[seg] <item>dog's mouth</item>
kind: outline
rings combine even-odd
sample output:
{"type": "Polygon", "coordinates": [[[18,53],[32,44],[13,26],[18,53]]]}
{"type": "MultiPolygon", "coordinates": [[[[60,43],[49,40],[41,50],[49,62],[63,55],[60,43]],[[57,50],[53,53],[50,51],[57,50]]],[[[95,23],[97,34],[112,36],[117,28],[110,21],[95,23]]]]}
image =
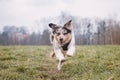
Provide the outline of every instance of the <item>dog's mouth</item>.
{"type": "Polygon", "coordinates": [[[59,44],[61,46],[63,46],[65,43],[66,42],[60,41],[59,44]]]}

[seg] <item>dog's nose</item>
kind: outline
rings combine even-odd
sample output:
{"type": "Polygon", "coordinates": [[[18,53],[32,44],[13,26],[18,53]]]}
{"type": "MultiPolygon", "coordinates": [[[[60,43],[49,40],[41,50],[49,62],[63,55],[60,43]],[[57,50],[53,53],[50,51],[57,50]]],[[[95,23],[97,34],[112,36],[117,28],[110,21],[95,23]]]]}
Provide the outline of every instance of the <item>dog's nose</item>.
{"type": "Polygon", "coordinates": [[[60,38],[61,43],[63,40],[63,38],[60,38]]]}

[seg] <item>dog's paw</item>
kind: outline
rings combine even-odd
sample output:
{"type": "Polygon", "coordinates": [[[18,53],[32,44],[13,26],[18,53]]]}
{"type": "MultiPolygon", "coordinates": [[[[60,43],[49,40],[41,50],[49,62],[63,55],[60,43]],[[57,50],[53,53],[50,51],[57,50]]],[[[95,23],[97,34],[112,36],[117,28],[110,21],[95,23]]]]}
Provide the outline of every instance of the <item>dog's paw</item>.
{"type": "Polygon", "coordinates": [[[61,65],[58,65],[57,69],[60,70],[61,70],[61,65]]]}

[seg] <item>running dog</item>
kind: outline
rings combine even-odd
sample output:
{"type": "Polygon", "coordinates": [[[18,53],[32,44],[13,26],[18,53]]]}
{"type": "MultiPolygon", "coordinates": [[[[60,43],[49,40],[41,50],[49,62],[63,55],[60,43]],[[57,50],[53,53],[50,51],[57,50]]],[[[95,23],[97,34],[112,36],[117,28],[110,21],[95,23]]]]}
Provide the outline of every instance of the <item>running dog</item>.
{"type": "Polygon", "coordinates": [[[57,69],[60,70],[63,64],[64,61],[65,63],[65,56],[69,56],[69,57],[73,56],[73,55],[75,52],[75,39],[73,29],[72,23],[71,25],[72,20],[71,20],[69,21],[62,26],[56,25],[58,24],[50,23],[49,22],[49,27],[52,29],[52,33],[50,35],[50,42],[51,42],[53,46],[53,50],[50,54],[50,57],[54,57],[54,54],[58,59],[59,63],[58,64],[57,69]]]}

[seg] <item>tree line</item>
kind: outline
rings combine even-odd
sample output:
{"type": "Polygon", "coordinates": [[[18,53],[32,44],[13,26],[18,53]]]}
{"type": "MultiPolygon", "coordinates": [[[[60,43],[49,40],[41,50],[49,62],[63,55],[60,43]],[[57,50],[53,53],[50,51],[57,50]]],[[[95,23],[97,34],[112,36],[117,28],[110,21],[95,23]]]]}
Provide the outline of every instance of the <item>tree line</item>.
{"type": "MultiPolygon", "coordinates": [[[[120,21],[115,19],[115,18],[102,19],[96,18],[84,18],[78,17],[68,14],[64,12],[63,11],[60,15],[55,17],[58,21],[59,19],[59,23],[63,23],[71,19],[74,22],[72,22],[75,34],[75,38],[77,46],[78,45],[103,45],[110,44],[119,45],[120,43],[120,21]]],[[[49,34],[50,36],[50,31],[48,27],[48,23],[54,18],[47,18],[49,19],[44,19],[42,20],[38,23],[37,24],[38,27],[41,27],[40,24],[44,24],[42,26],[46,28],[42,31],[44,32],[35,32],[29,33],[29,29],[28,31],[27,27],[23,27],[9,26],[4,26],[3,30],[0,33],[0,45],[50,45],[49,34]]]]}

